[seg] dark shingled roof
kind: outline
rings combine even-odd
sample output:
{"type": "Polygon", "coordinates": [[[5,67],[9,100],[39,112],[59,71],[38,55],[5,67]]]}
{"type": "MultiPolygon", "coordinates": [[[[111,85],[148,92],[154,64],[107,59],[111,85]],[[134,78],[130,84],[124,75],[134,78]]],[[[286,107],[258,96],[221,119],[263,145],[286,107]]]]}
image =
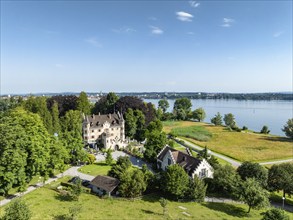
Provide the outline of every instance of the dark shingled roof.
{"type": "Polygon", "coordinates": [[[116,113],[112,114],[102,115],[97,115],[85,116],[85,122],[90,123],[90,126],[93,127],[98,127],[103,126],[104,123],[107,122],[111,124],[111,126],[119,125],[121,119],[123,119],[119,112],[117,115],[116,113]]]}
{"type": "Polygon", "coordinates": [[[100,188],[108,192],[111,192],[117,187],[120,182],[118,179],[111,177],[107,176],[103,176],[97,175],[90,183],[90,184],[100,188]]]}
{"type": "Polygon", "coordinates": [[[181,151],[176,150],[168,146],[167,145],[163,151],[162,151],[160,155],[158,155],[158,159],[162,161],[168,151],[170,150],[173,157],[175,161],[175,163],[179,165],[184,168],[184,169],[190,176],[192,173],[198,166],[198,165],[203,161],[199,159],[189,155],[181,151]]]}

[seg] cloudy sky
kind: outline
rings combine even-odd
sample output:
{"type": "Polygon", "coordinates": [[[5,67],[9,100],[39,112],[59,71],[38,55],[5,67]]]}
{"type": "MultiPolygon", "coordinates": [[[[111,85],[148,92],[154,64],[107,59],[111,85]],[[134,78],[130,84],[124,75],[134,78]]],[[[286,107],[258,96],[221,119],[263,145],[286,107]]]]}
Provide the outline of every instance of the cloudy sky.
{"type": "Polygon", "coordinates": [[[127,1],[69,1],[1,1],[1,94],[47,92],[78,92],[82,90],[91,92],[100,91],[106,92],[111,91],[121,92],[128,91],[179,91],[228,92],[271,92],[292,90],[292,1],[127,1]]]}

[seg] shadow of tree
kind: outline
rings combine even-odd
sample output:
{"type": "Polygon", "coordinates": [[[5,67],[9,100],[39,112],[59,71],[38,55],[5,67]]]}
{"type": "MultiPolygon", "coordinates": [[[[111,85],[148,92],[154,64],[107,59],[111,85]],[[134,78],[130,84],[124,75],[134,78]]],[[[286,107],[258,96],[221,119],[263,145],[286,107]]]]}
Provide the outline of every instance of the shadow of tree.
{"type": "Polygon", "coordinates": [[[243,218],[241,217],[249,217],[250,215],[250,214],[246,212],[248,211],[240,207],[237,207],[231,204],[223,203],[207,203],[202,205],[208,208],[213,210],[222,212],[232,216],[243,218]]]}
{"type": "Polygon", "coordinates": [[[141,209],[143,213],[144,212],[146,214],[160,215],[162,215],[162,214],[151,211],[152,210],[141,209]]]}
{"type": "Polygon", "coordinates": [[[62,194],[58,193],[59,194],[55,195],[55,198],[60,201],[74,201],[74,200],[70,195],[66,194],[62,194]]]}
{"type": "Polygon", "coordinates": [[[56,220],[69,220],[68,216],[65,214],[61,215],[57,215],[53,216],[53,218],[51,219],[56,220]]]}
{"type": "Polygon", "coordinates": [[[270,141],[283,142],[293,143],[293,140],[289,138],[285,137],[276,137],[266,136],[268,137],[262,136],[261,139],[270,141]]]}

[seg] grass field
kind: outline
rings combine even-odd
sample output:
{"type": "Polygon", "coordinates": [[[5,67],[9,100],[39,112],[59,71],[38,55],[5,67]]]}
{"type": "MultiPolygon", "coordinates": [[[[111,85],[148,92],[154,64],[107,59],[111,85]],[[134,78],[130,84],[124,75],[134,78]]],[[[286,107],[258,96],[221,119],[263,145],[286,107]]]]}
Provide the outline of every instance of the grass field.
{"type": "Polygon", "coordinates": [[[274,160],[288,158],[292,158],[293,150],[293,141],[287,138],[276,136],[251,133],[237,132],[232,132],[225,129],[227,128],[220,126],[215,126],[210,124],[204,123],[195,122],[187,121],[169,121],[164,123],[164,131],[169,134],[173,129],[182,128],[186,128],[195,126],[199,126],[211,133],[213,135],[209,141],[199,141],[193,138],[189,138],[192,142],[202,147],[206,146],[212,150],[236,159],[242,161],[261,161],[274,160]]]}
{"type": "Polygon", "coordinates": [[[176,136],[178,136],[190,138],[200,141],[208,141],[211,139],[212,135],[209,131],[202,126],[191,126],[189,127],[176,127],[171,130],[171,133],[176,136]]]}
{"type": "Polygon", "coordinates": [[[108,171],[112,168],[104,162],[97,162],[99,163],[89,164],[91,165],[86,165],[78,169],[79,173],[80,172],[94,176],[101,175],[107,175],[108,171]]]}
{"type": "MultiPolygon", "coordinates": [[[[152,195],[145,196],[140,199],[133,200],[119,199],[101,199],[94,195],[82,193],[78,202],[70,201],[64,201],[59,197],[57,192],[47,186],[38,189],[24,196],[23,198],[28,205],[33,214],[32,218],[33,220],[46,219],[61,219],[61,216],[68,213],[68,209],[76,204],[80,204],[82,207],[78,217],[82,220],[101,219],[105,220],[110,219],[147,219],[151,220],[155,219],[166,219],[161,212],[163,211],[158,201],[160,197],[152,195]]],[[[167,207],[171,219],[261,219],[261,213],[265,210],[259,211],[252,210],[250,214],[246,213],[248,207],[245,205],[217,203],[205,203],[201,204],[190,202],[186,203],[180,202],[169,201],[167,207]],[[187,212],[190,216],[182,213],[187,212]]],[[[0,210],[0,216],[4,214],[4,206],[0,210]]],[[[290,212],[290,216],[292,219],[293,215],[290,212]]]]}

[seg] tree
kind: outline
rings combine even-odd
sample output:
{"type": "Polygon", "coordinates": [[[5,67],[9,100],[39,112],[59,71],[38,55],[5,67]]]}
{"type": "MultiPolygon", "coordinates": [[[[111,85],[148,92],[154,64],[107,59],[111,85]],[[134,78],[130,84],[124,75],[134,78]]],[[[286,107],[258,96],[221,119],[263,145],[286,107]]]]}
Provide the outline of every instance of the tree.
{"type": "Polygon", "coordinates": [[[78,177],[72,185],[71,187],[71,191],[70,194],[72,199],[78,201],[79,199],[80,194],[81,196],[82,190],[82,180],[78,177]]]}
{"type": "Polygon", "coordinates": [[[111,92],[104,96],[97,102],[96,103],[93,109],[93,114],[100,114],[98,113],[105,114],[113,113],[116,111],[120,111],[120,109],[115,107],[116,102],[120,99],[119,98],[114,92],[111,92]]]}
{"type": "Polygon", "coordinates": [[[274,165],[269,169],[268,176],[268,184],[270,191],[277,191],[282,190],[283,192],[283,196],[284,198],[286,194],[292,195],[293,193],[293,164],[291,163],[282,163],[284,164],[274,165]]]}
{"type": "Polygon", "coordinates": [[[179,98],[178,100],[177,98],[174,104],[173,110],[174,114],[178,120],[185,120],[189,114],[191,110],[192,104],[191,105],[191,100],[187,98],[179,98]]]}
{"type": "Polygon", "coordinates": [[[106,155],[105,162],[106,160],[106,164],[111,165],[113,163],[113,159],[112,154],[110,150],[108,150],[106,155]]]}
{"type": "Polygon", "coordinates": [[[82,91],[79,96],[77,100],[77,110],[78,110],[86,115],[89,115],[91,112],[91,105],[87,97],[87,94],[83,91],[82,91]]]}
{"type": "Polygon", "coordinates": [[[52,116],[52,123],[53,129],[53,133],[58,133],[56,134],[60,135],[61,129],[59,117],[58,103],[55,101],[54,100],[51,112],[52,116]]]}
{"type": "Polygon", "coordinates": [[[164,198],[160,198],[159,203],[160,201],[160,204],[163,209],[163,215],[165,216],[167,213],[167,207],[168,201],[164,198]]]}
{"type": "Polygon", "coordinates": [[[5,209],[5,213],[3,217],[2,216],[2,220],[28,220],[31,218],[32,214],[28,206],[25,202],[18,198],[11,202],[11,204],[6,208],[5,209]]]}
{"type": "Polygon", "coordinates": [[[54,101],[58,103],[58,106],[60,117],[62,117],[70,110],[77,110],[77,103],[78,97],[74,95],[59,95],[57,96],[52,96],[52,97],[47,99],[47,103],[48,109],[52,109],[52,107],[54,103],[54,101]]]}
{"type": "Polygon", "coordinates": [[[146,133],[145,124],[145,117],[141,110],[135,110],[134,113],[134,115],[136,119],[136,132],[134,138],[138,141],[143,141],[145,138],[145,131],[146,133]]]}
{"type": "Polygon", "coordinates": [[[188,199],[194,200],[198,202],[204,202],[205,197],[206,193],[207,185],[205,185],[204,181],[200,179],[199,179],[195,174],[194,179],[190,179],[189,184],[189,186],[186,195],[188,199]]]}
{"type": "Polygon", "coordinates": [[[290,119],[289,118],[286,124],[285,124],[282,130],[284,133],[285,131],[285,135],[290,138],[293,139],[293,118],[290,119]]]}
{"type": "Polygon", "coordinates": [[[140,170],[136,169],[134,170],[128,170],[121,176],[119,180],[120,180],[119,192],[120,192],[122,196],[127,197],[134,198],[141,195],[146,189],[147,185],[146,181],[145,181],[143,172],[140,170]]]}
{"type": "Polygon", "coordinates": [[[237,127],[236,126],[235,118],[233,114],[231,113],[227,113],[229,114],[225,114],[224,117],[224,121],[226,126],[233,128],[237,127]]]}
{"type": "Polygon", "coordinates": [[[200,122],[204,120],[206,116],[206,114],[203,108],[199,108],[195,110],[192,112],[192,118],[199,121],[200,122]]]}
{"type": "Polygon", "coordinates": [[[256,180],[252,178],[249,178],[241,185],[240,190],[240,199],[249,206],[248,213],[250,212],[251,208],[256,209],[258,209],[266,207],[269,205],[269,201],[268,199],[269,193],[264,189],[261,186],[256,180]]]}
{"type": "Polygon", "coordinates": [[[156,130],[149,133],[147,135],[147,140],[145,146],[144,158],[147,160],[151,162],[155,162],[157,154],[159,153],[166,144],[167,142],[166,134],[164,132],[160,132],[156,130]]]}
{"type": "Polygon", "coordinates": [[[189,182],[189,178],[188,176],[182,167],[177,164],[173,165],[168,166],[167,170],[164,174],[163,181],[164,179],[163,190],[163,191],[176,198],[176,199],[184,197],[188,188],[189,182]]]}
{"type": "Polygon", "coordinates": [[[167,113],[166,112],[169,107],[169,102],[165,99],[161,99],[163,100],[159,100],[158,105],[161,110],[162,108],[163,113],[167,113]]]}
{"type": "Polygon", "coordinates": [[[231,165],[228,165],[222,166],[220,164],[214,172],[214,177],[211,181],[211,182],[208,186],[208,190],[214,192],[221,192],[226,196],[238,197],[237,196],[237,189],[241,180],[240,176],[238,174],[235,170],[231,165]]]}
{"type": "Polygon", "coordinates": [[[82,138],[82,123],[81,114],[79,111],[69,110],[61,120],[62,120],[62,137],[63,142],[71,157],[71,162],[75,164],[79,164],[79,161],[84,162],[87,160],[87,155],[83,147],[84,146],[82,138]]]}
{"type": "Polygon", "coordinates": [[[125,132],[126,136],[130,138],[134,138],[134,137],[136,133],[136,128],[137,124],[136,126],[137,120],[135,116],[134,117],[134,112],[130,107],[125,114],[125,132]]]}
{"type": "Polygon", "coordinates": [[[265,134],[269,134],[270,133],[270,129],[269,131],[268,126],[264,125],[261,130],[260,133],[265,134]]]}
{"type": "Polygon", "coordinates": [[[223,123],[221,114],[218,112],[217,113],[211,120],[211,124],[212,123],[218,126],[221,126],[223,123]]]}
{"type": "Polygon", "coordinates": [[[289,220],[289,216],[287,215],[285,211],[278,208],[272,208],[270,209],[264,213],[264,215],[262,219],[263,220],[289,220]]]}
{"type": "Polygon", "coordinates": [[[265,188],[267,187],[268,173],[266,169],[264,167],[257,163],[255,163],[244,161],[237,169],[237,171],[238,173],[242,179],[243,180],[245,180],[249,178],[254,178],[261,186],[265,188]]]}
{"type": "Polygon", "coordinates": [[[117,158],[116,164],[112,165],[112,166],[108,173],[109,176],[116,178],[120,180],[126,171],[127,170],[131,167],[131,162],[128,156],[121,157],[121,156],[117,158]]]}

